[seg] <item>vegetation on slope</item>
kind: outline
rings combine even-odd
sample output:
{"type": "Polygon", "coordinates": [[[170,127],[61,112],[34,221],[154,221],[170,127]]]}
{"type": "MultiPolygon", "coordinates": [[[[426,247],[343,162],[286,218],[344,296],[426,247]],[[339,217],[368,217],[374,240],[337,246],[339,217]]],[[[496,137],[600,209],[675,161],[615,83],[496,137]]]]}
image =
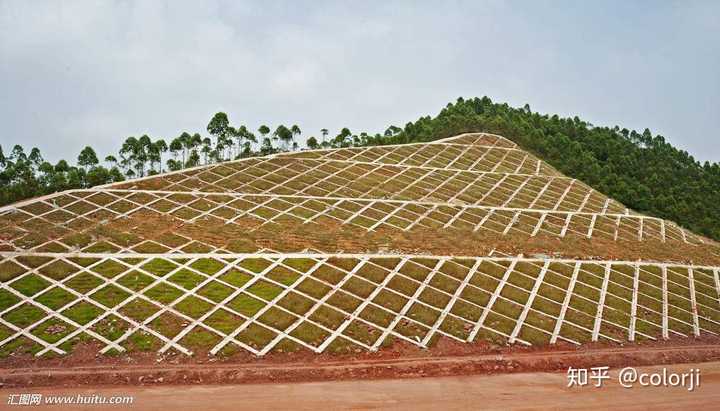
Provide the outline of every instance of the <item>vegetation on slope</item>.
{"type": "Polygon", "coordinates": [[[486,97],[467,100],[459,99],[454,104],[450,104],[435,117],[423,117],[413,123],[408,123],[402,131],[387,138],[388,143],[429,141],[469,131],[484,131],[503,135],[552,165],[564,174],[581,180],[607,195],[640,212],[674,221],[694,231],[715,239],[720,239],[720,165],[716,163],[700,163],[687,153],[672,146],[660,135],[653,136],[647,128],[641,133],[617,127],[596,127],[578,118],[561,118],[532,112],[529,106],[514,109],[506,104],[498,104],[486,97]]]}
{"type": "MultiPolygon", "coordinates": [[[[402,127],[390,126],[383,134],[353,133],[345,127],[334,137],[328,138],[328,129],[322,129],[320,139],[312,136],[307,139],[308,148],[331,148],[430,141],[466,132],[480,131],[500,134],[511,139],[567,175],[577,178],[606,194],[641,212],[675,221],[690,229],[715,239],[720,239],[720,164],[706,162],[702,165],[686,152],[675,148],[659,135],[653,136],[648,129],[641,133],[617,127],[596,127],[578,118],[563,118],[531,112],[529,105],[519,109],[492,102],[488,97],[460,100],[447,105],[436,117],[425,116],[402,127]]],[[[126,138],[117,157],[110,155],[105,158],[108,168],[101,166],[92,148],[86,147],[78,158],[78,167],[71,167],[64,160],[55,165],[45,162],[36,148],[27,156],[21,146],[15,146],[7,157],[0,151],[0,204],[7,204],[26,198],[72,188],[83,188],[115,181],[233,159],[299,149],[296,139],[301,133],[300,127],[279,125],[273,132],[266,124],[259,127],[257,135],[244,125],[232,126],[225,113],[216,113],[207,126],[208,137],[184,132],[168,144],[162,139],[152,139],[146,135],[126,138]]]]}

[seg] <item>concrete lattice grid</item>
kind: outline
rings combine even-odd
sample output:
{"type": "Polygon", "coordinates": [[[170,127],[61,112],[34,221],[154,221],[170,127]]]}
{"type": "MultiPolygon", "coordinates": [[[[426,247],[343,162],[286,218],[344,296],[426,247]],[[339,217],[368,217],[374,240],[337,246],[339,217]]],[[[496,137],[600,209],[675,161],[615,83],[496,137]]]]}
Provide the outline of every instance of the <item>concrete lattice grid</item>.
{"type": "Polygon", "coordinates": [[[190,355],[197,348],[214,354],[240,348],[261,356],[288,344],[318,352],[339,346],[374,350],[397,339],[426,348],[439,336],[459,341],[498,339],[520,344],[573,343],[661,338],[720,333],[720,286],[717,267],[669,263],[485,256],[446,256],[375,253],[350,254],[329,250],[288,253],[265,250],[241,254],[173,232],[161,240],[142,237],[142,227],[128,227],[98,239],[88,232],[139,215],[161,215],[183,223],[239,224],[250,231],[288,224],[323,224],[324,220],[369,231],[384,230],[410,231],[420,228],[564,238],[570,234],[587,238],[703,245],[706,240],[662,219],[639,215],[574,179],[566,177],[501,136],[468,134],[431,143],[299,152],[227,162],[85,190],[73,190],[0,208],[0,276],[0,349],[27,342],[37,355],[68,352],[79,338],[101,342],[103,352],[132,350],[147,342],[161,353],[171,350],[190,355]]]}

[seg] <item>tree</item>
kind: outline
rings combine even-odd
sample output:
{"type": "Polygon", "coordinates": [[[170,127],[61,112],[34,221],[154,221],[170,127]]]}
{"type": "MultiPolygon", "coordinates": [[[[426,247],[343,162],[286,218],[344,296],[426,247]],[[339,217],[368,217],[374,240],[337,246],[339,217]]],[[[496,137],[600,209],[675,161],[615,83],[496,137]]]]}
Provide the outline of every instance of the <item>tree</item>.
{"type": "Polygon", "coordinates": [[[326,140],[326,138],[329,132],[327,128],[323,128],[322,130],[321,128],[322,139],[322,143],[324,144],[326,140]]]}
{"type": "Polygon", "coordinates": [[[319,148],[319,145],[315,137],[314,136],[310,136],[312,137],[308,138],[307,143],[308,148],[312,149],[316,149],[319,148]]]}
{"type": "Polygon", "coordinates": [[[186,165],[187,156],[190,150],[193,146],[193,138],[188,132],[184,132],[177,138],[182,147],[182,167],[184,168],[186,165]]]}
{"type": "Polygon", "coordinates": [[[293,145],[293,151],[297,150],[297,145],[295,140],[295,136],[300,136],[301,132],[300,128],[296,125],[294,125],[290,128],[291,134],[291,138],[293,145]]]}
{"type": "MultiPolygon", "coordinates": [[[[171,152],[173,163],[172,162],[174,168],[182,164],[176,160],[180,152],[183,151],[183,144],[181,139],[178,137],[171,141],[169,147],[169,151],[171,152]]],[[[183,158],[184,159],[184,155],[183,158]]]]}
{"type": "Polygon", "coordinates": [[[225,150],[228,150],[227,158],[231,157],[232,148],[234,144],[233,138],[235,137],[238,132],[230,125],[229,120],[226,114],[222,112],[217,112],[207,125],[207,131],[216,138],[216,149],[223,154],[223,158],[225,158],[225,150]]]}
{"type": "Polygon", "coordinates": [[[266,125],[262,125],[258,128],[258,132],[262,135],[260,136],[265,137],[271,131],[269,127],[266,125]]]}
{"type": "Polygon", "coordinates": [[[138,140],[138,144],[136,147],[135,164],[135,168],[139,176],[141,177],[145,176],[145,171],[146,165],[151,161],[152,141],[148,135],[142,135],[138,140]]]}
{"type": "Polygon", "coordinates": [[[200,150],[202,154],[203,152],[204,164],[206,165],[208,164],[209,156],[212,151],[212,142],[210,138],[207,137],[202,140],[202,146],[200,150]]]}
{"type": "Polygon", "coordinates": [[[162,172],[162,153],[169,151],[166,142],[162,139],[158,139],[150,144],[148,148],[148,157],[150,164],[150,173],[154,174],[158,171],[155,170],[155,166],[157,163],[160,167],[159,172],[162,172]]]}
{"type": "Polygon", "coordinates": [[[209,133],[217,138],[223,137],[227,137],[230,130],[229,120],[226,114],[222,112],[219,112],[214,115],[210,121],[207,126],[207,130],[209,133]]]}
{"type": "Polygon", "coordinates": [[[85,167],[86,172],[90,167],[96,166],[99,162],[96,154],[94,150],[89,146],[87,146],[83,149],[82,149],[78,157],[78,165],[85,167]]]}
{"type": "Polygon", "coordinates": [[[284,150],[287,151],[289,144],[293,139],[293,135],[292,131],[283,125],[279,125],[273,133],[273,137],[281,142],[284,150]]]}
{"type": "Polygon", "coordinates": [[[117,167],[118,161],[116,157],[112,155],[109,155],[105,157],[104,161],[111,164],[111,168],[116,167],[117,167]]]}
{"type": "Polygon", "coordinates": [[[121,148],[119,153],[120,157],[120,164],[125,170],[125,174],[129,177],[135,176],[135,172],[133,170],[134,166],[137,161],[137,157],[140,143],[135,137],[131,136],[126,139],[121,148]]]}
{"type": "Polygon", "coordinates": [[[276,150],[273,147],[271,139],[267,137],[263,137],[262,145],[260,149],[260,153],[263,155],[267,155],[272,153],[276,150]]]}

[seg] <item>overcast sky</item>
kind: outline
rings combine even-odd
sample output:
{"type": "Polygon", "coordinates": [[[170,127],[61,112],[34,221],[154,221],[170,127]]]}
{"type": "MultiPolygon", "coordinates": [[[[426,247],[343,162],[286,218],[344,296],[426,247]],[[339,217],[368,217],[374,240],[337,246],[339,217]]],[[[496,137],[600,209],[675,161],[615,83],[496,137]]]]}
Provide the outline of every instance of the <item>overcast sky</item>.
{"type": "Polygon", "coordinates": [[[581,117],[597,125],[614,125],[641,130],[647,127],[701,160],[720,160],[720,1],[563,2],[559,1],[463,2],[348,2],[294,1],[283,2],[145,1],[134,2],[0,1],[0,143],[6,151],[14,144],[39,147],[47,160],[75,159],[82,146],[93,145],[101,156],[116,152],[125,136],[146,134],[171,139],[184,130],[204,132],[208,120],[216,111],[226,111],[234,124],[261,125],[298,124],[307,136],[326,126],[333,132],[345,125],[354,131],[382,132],[389,124],[403,125],[423,115],[436,114],[446,103],[459,97],[484,96],[519,107],[528,102],[534,111],[581,117]]]}

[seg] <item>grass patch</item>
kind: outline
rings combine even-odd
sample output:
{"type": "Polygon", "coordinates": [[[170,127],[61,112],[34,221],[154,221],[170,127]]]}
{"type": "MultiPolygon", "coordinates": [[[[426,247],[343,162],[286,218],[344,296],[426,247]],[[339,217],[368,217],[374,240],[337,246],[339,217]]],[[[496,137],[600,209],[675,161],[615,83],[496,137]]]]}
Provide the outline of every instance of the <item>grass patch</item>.
{"type": "Polygon", "coordinates": [[[141,266],[144,270],[152,274],[159,276],[163,276],[169,273],[178,267],[178,265],[170,261],[158,258],[156,258],[141,266]]]}
{"type": "Polygon", "coordinates": [[[289,286],[296,282],[300,275],[287,269],[283,267],[277,267],[265,276],[273,280],[283,284],[289,286]]]}
{"type": "Polygon", "coordinates": [[[40,309],[28,303],[25,303],[2,316],[7,321],[21,328],[24,328],[38,321],[42,318],[46,316],[46,313],[40,309]]]}
{"type": "Polygon", "coordinates": [[[8,291],[0,289],[0,312],[3,311],[19,302],[21,300],[12,293],[8,291]]]}
{"type": "Polygon", "coordinates": [[[305,314],[315,304],[312,300],[297,293],[293,292],[290,292],[279,301],[278,300],[278,305],[299,315],[305,314]]]}
{"type": "Polygon", "coordinates": [[[174,308],[180,312],[189,316],[196,319],[212,309],[213,305],[210,304],[205,301],[198,298],[194,296],[189,296],[181,301],[174,305],[174,308]]]}
{"type": "Polygon", "coordinates": [[[138,291],[145,288],[155,280],[151,277],[137,271],[133,271],[120,278],[117,282],[122,285],[134,291],[138,291]]]}
{"type": "Polygon", "coordinates": [[[226,266],[221,262],[214,259],[207,258],[203,258],[194,262],[190,266],[198,271],[206,274],[211,275],[216,273],[226,266]]]}
{"type": "Polygon", "coordinates": [[[223,309],[218,309],[203,322],[207,325],[227,335],[237,328],[244,320],[240,317],[223,309]]]}
{"type": "Polygon", "coordinates": [[[252,285],[245,290],[252,294],[268,301],[272,300],[276,297],[282,292],[282,288],[266,281],[260,280],[252,285]]]}
{"type": "Polygon", "coordinates": [[[104,262],[91,268],[92,271],[106,278],[113,278],[123,272],[129,268],[124,265],[117,262],[110,260],[104,262]]]}
{"type": "Polygon", "coordinates": [[[128,303],[122,307],[119,311],[123,314],[132,319],[139,322],[142,322],[149,317],[158,311],[160,309],[155,305],[147,301],[138,298],[128,303]]]}
{"type": "Polygon", "coordinates": [[[26,270],[17,264],[11,261],[4,261],[0,266],[0,281],[7,281],[18,276],[26,271],[26,270]]]}
{"type": "Polygon", "coordinates": [[[65,310],[62,314],[76,322],[83,325],[98,317],[104,311],[94,305],[84,301],[82,301],[65,310]]]}
{"type": "Polygon", "coordinates": [[[110,284],[94,293],[91,297],[96,301],[110,308],[115,306],[126,299],[130,294],[125,291],[114,285],[110,284]]]}
{"type": "Polygon", "coordinates": [[[82,294],[84,294],[102,284],[103,282],[102,280],[95,276],[86,272],[84,272],[75,276],[64,284],[82,294]]]}
{"type": "Polygon", "coordinates": [[[243,293],[236,297],[227,304],[228,307],[246,316],[251,317],[257,313],[260,309],[266,305],[263,301],[243,293]]]}
{"type": "Polygon", "coordinates": [[[263,315],[259,317],[259,321],[276,329],[284,330],[297,320],[297,317],[290,314],[275,307],[271,307],[270,309],[266,311],[263,315]]]}
{"type": "Polygon", "coordinates": [[[211,281],[211,282],[202,287],[197,293],[202,296],[212,300],[215,302],[219,302],[223,300],[233,293],[233,289],[219,282],[215,281],[211,281]]]}
{"type": "Polygon", "coordinates": [[[74,300],[76,298],[72,294],[59,287],[54,287],[36,298],[36,301],[46,306],[51,309],[56,310],[64,306],[74,300]]]}
{"type": "Polygon", "coordinates": [[[195,288],[199,284],[205,279],[204,277],[186,269],[181,269],[172,275],[168,280],[173,283],[179,285],[184,288],[189,290],[195,288]]]}
{"type": "Polygon", "coordinates": [[[27,296],[32,296],[36,294],[42,290],[50,286],[50,283],[42,278],[35,274],[30,274],[18,280],[14,281],[11,285],[11,287],[18,291],[27,296]]]}
{"type": "Polygon", "coordinates": [[[165,283],[161,283],[143,293],[148,297],[163,304],[168,304],[173,301],[180,297],[183,293],[177,288],[169,285],[165,283]]]}
{"type": "Polygon", "coordinates": [[[241,287],[253,278],[253,276],[243,272],[233,269],[218,277],[223,281],[227,283],[237,287],[241,287]]]}
{"type": "Polygon", "coordinates": [[[31,333],[45,341],[51,343],[55,343],[74,330],[75,328],[68,324],[56,318],[52,318],[43,322],[32,330],[31,333]]]}

